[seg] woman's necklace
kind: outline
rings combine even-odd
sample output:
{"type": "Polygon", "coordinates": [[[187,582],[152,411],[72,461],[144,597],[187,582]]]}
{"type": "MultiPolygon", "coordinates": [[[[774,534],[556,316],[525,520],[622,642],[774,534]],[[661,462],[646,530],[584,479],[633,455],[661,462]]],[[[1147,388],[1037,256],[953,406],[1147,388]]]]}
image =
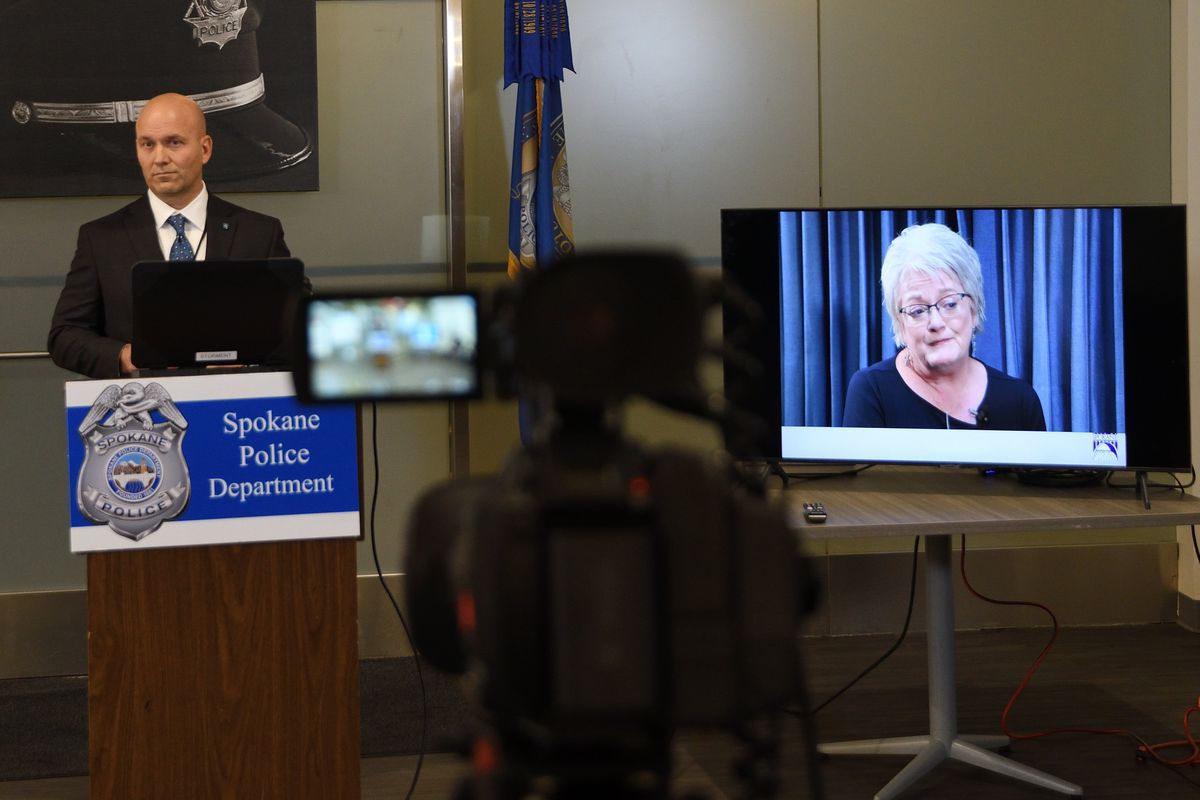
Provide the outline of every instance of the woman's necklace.
{"type": "MultiPolygon", "coordinates": [[[[904,363],[907,369],[925,386],[932,397],[925,398],[945,414],[947,428],[949,428],[952,415],[950,409],[956,409],[959,404],[957,396],[951,397],[938,385],[928,379],[913,366],[911,353],[905,352],[904,357],[904,363]]],[[[972,418],[978,420],[978,408],[969,408],[965,410],[972,418]]],[[[952,386],[951,389],[955,396],[960,393],[958,387],[952,386]]]]}

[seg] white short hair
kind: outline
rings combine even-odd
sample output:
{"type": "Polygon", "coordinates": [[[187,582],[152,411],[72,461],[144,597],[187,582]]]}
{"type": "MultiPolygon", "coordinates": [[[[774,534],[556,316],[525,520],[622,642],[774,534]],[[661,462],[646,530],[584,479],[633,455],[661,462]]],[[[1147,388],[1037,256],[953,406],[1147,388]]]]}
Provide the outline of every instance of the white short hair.
{"type": "Polygon", "coordinates": [[[904,322],[901,318],[896,293],[901,278],[909,272],[931,276],[943,272],[950,272],[959,280],[965,293],[971,296],[975,311],[974,334],[983,330],[985,304],[981,263],[977,253],[958,233],[941,223],[928,223],[907,227],[891,242],[885,254],[881,270],[881,284],[884,306],[891,320],[896,344],[903,347],[904,322]]]}

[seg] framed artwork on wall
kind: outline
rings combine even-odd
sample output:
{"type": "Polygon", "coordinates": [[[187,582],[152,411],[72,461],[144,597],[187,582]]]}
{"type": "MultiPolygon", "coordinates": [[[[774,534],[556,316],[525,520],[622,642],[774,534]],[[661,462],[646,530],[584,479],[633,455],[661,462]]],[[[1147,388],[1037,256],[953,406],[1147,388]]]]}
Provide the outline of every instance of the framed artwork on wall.
{"type": "Polygon", "coordinates": [[[65,196],[135,194],[145,190],[134,150],[134,123],[145,101],[158,94],[174,91],[192,96],[205,112],[208,130],[214,141],[213,157],[205,169],[205,179],[213,191],[306,191],[319,189],[317,121],[315,0],[127,0],[116,5],[88,0],[0,0],[0,197],[65,196]]]}

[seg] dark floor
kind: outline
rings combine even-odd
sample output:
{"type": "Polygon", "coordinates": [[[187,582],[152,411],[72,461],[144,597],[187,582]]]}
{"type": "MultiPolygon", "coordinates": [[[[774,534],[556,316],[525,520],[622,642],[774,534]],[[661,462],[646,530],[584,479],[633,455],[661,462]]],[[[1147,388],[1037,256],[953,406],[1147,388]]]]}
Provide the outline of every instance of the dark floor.
{"type": "MultiPolygon", "coordinates": [[[[1200,636],[1175,625],[1065,629],[1009,716],[1010,733],[1023,734],[1064,727],[1129,729],[1150,743],[1183,739],[1183,713],[1197,703],[1200,692],[1200,636]]],[[[1083,787],[1086,798],[1200,798],[1200,766],[1170,768],[1136,758],[1136,746],[1128,736],[1066,734],[1013,743],[1007,756],[1083,787]]],[[[924,635],[911,637],[889,660],[817,716],[818,739],[828,741],[910,735],[928,732],[924,635]]],[[[958,713],[960,733],[999,734],[1002,709],[1051,635],[1049,629],[961,632],[957,635],[958,713]]],[[[809,685],[814,704],[821,702],[888,647],[888,637],[806,639],[809,685]]],[[[941,764],[906,796],[931,800],[968,798],[978,800],[1057,797],[1061,795],[958,763],[941,764]]],[[[908,761],[905,757],[840,756],[823,760],[820,770],[826,799],[865,798],[882,788],[908,761]]],[[[799,737],[792,735],[785,768],[790,797],[806,797],[799,737]]],[[[720,746],[704,738],[687,741],[688,752],[724,787],[733,786],[715,770],[720,746]]],[[[1193,718],[1192,730],[1200,738],[1200,719],[1193,718]]]]}
{"type": "MultiPolygon", "coordinates": [[[[1200,637],[1174,625],[1063,630],[1048,659],[1016,705],[1009,722],[1014,733],[1068,727],[1127,728],[1151,743],[1182,738],[1184,710],[1196,705],[1200,691],[1200,637]]],[[[1020,762],[1081,785],[1088,798],[1200,798],[1200,766],[1171,768],[1136,758],[1135,745],[1125,736],[1068,734],[1014,743],[1007,754],[1020,762]]],[[[818,715],[818,736],[824,741],[918,734],[928,732],[924,636],[914,634],[886,663],[818,715]]],[[[959,727],[962,733],[998,733],[1003,706],[1048,638],[1049,630],[961,631],[957,637],[959,727]]],[[[689,731],[677,739],[676,789],[701,788],[714,800],[744,796],[730,766],[737,749],[729,735],[689,731]]],[[[847,637],[804,640],[811,696],[819,703],[887,648],[890,637],[847,637]]],[[[1052,798],[1060,795],[961,764],[945,762],[904,796],[929,800],[1052,798]]],[[[905,765],[907,758],[843,756],[821,760],[819,769],[827,800],[870,798],[905,765]]],[[[404,797],[412,780],[416,756],[383,755],[363,760],[363,798],[404,797]]],[[[780,798],[808,798],[808,769],[798,723],[793,719],[786,725],[780,798]]],[[[0,782],[0,799],[87,798],[85,776],[41,780],[0,782]]],[[[427,758],[413,800],[448,798],[465,768],[456,757],[440,754],[427,758]]],[[[30,729],[30,741],[38,740],[38,731],[30,729]]]]}

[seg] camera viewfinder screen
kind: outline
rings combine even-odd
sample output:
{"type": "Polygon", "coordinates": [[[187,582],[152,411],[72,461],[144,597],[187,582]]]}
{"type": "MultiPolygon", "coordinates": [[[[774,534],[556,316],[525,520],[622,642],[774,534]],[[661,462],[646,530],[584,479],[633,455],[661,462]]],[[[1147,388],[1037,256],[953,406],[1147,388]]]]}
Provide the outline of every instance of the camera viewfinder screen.
{"type": "Polygon", "coordinates": [[[456,399],[479,395],[479,369],[478,358],[479,322],[477,297],[466,293],[443,293],[309,299],[305,318],[310,391],[316,400],[456,399]]]}

